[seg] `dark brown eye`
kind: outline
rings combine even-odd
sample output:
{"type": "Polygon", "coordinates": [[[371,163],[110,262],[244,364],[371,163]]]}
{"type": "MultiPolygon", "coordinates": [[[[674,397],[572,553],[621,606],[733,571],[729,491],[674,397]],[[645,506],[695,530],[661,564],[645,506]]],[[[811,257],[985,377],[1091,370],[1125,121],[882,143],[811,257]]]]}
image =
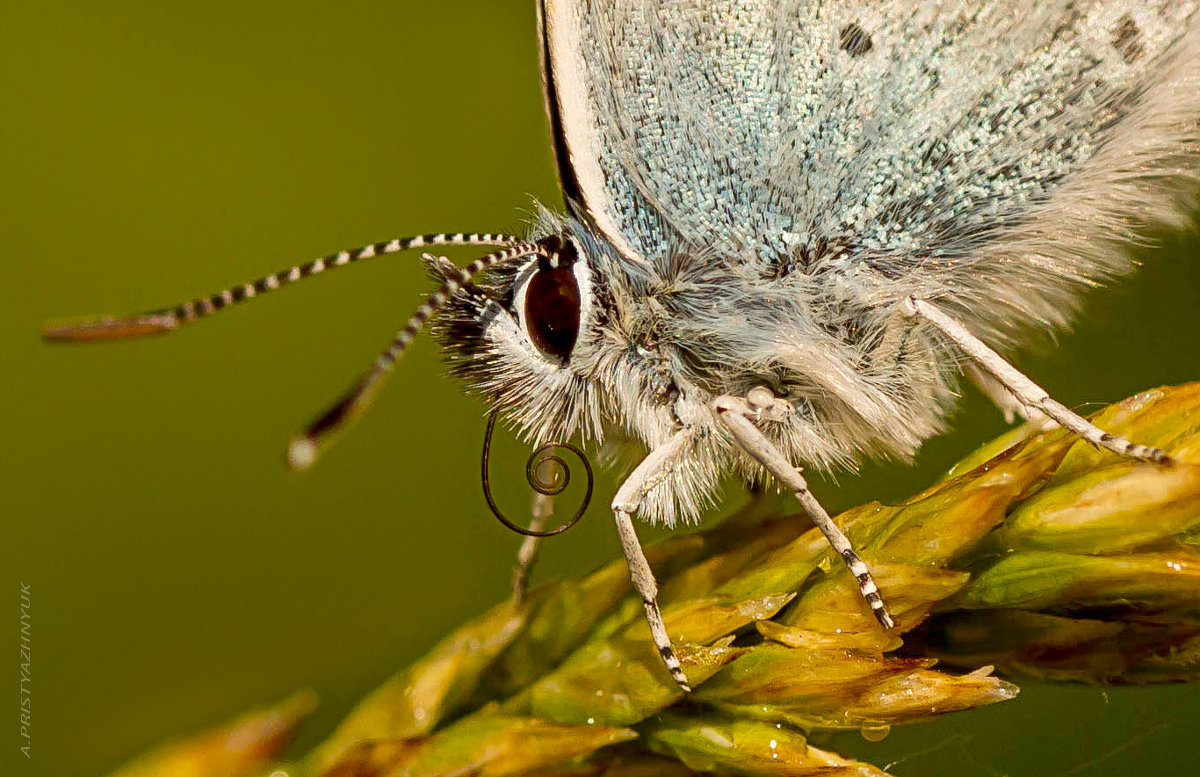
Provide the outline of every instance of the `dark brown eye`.
{"type": "Polygon", "coordinates": [[[580,290],[571,264],[555,267],[541,266],[530,279],[525,294],[524,319],[528,334],[535,347],[547,357],[563,362],[569,358],[578,334],[581,308],[580,290]]]}

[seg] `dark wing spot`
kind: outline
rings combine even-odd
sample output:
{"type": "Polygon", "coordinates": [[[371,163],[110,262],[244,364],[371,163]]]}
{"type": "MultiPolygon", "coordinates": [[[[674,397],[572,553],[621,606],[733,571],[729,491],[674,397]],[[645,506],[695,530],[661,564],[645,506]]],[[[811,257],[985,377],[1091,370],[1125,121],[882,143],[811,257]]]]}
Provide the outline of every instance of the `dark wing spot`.
{"type": "Polygon", "coordinates": [[[860,56],[870,51],[873,47],[873,43],[868,33],[856,23],[852,23],[842,28],[839,35],[840,43],[839,47],[854,57],[860,56]]]}
{"type": "Polygon", "coordinates": [[[1112,44],[1127,63],[1131,63],[1144,54],[1144,47],[1140,38],[1141,32],[1132,17],[1127,14],[1120,20],[1113,36],[1112,44]]]}
{"type": "Polygon", "coordinates": [[[830,262],[851,250],[852,246],[848,241],[837,237],[830,239],[823,236],[819,236],[809,242],[773,259],[762,271],[761,277],[770,280],[779,280],[797,271],[811,270],[819,272],[830,262]]]}
{"type": "Polygon", "coordinates": [[[1051,36],[1051,41],[1068,40],[1073,40],[1077,37],[1079,25],[1085,16],[1075,3],[1070,3],[1066,9],[1063,15],[1056,26],[1051,36]]]}

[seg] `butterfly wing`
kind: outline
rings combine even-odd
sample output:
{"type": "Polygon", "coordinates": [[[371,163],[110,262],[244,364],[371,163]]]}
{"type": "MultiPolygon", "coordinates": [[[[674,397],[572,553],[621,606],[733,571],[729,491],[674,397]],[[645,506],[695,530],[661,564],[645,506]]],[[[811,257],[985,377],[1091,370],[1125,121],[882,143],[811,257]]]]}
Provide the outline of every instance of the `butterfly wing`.
{"type": "Polygon", "coordinates": [[[691,255],[756,267],[767,278],[849,271],[877,281],[885,296],[913,293],[942,296],[980,330],[1001,336],[1014,313],[1058,323],[1077,286],[1126,270],[1130,262],[1117,245],[1128,239],[1131,222],[1179,221],[1181,195],[1200,187],[1195,171],[1200,139],[1200,49],[1195,2],[915,2],[901,3],[636,0],[541,0],[550,104],[558,139],[565,191],[574,211],[633,263],[691,255]],[[981,296],[1002,299],[1006,312],[976,304],[981,296]]]}

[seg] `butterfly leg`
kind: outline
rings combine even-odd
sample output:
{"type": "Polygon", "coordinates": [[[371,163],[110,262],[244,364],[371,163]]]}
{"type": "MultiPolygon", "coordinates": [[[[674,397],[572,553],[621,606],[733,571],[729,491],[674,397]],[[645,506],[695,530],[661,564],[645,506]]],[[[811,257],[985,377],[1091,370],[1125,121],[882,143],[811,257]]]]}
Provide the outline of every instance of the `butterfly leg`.
{"type": "Polygon", "coordinates": [[[1007,423],[1012,424],[1018,419],[1040,424],[1047,428],[1056,426],[1055,422],[1039,409],[1024,404],[994,376],[972,363],[964,366],[964,375],[984,393],[1001,412],[1007,423]]]}
{"type": "Polygon", "coordinates": [[[1124,456],[1156,463],[1168,463],[1171,459],[1159,448],[1137,444],[1115,435],[1103,431],[1066,406],[1050,397],[1047,392],[1010,364],[997,353],[976,337],[961,323],[925,300],[910,297],[906,304],[910,315],[920,317],[931,323],[967,354],[982,370],[993,377],[1023,405],[1040,410],[1056,422],[1096,446],[1124,456]]]}
{"type": "Polygon", "coordinates": [[[670,639],[657,603],[657,584],[637,536],[631,517],[639,508],[645,495],[668,475],[675,464],[685,453],[692,438],[692,432],[685,428],[654,450],[633,471],[618,490],[612,504],[618,534],[630,571],[633,585],[641,597],[653,640],[665,665],[678,685],[687,693],[691,688],[670,639]]]}
{"type": "MultiPolygon", "coordinates": [[[[542,537],[526,535],[519,549],[513,576],[513,603],[520,606],[524,601],[527,591],[529,576],[539,548],[542,537]]],[[[528,528],[533,531],[540,531],[544,528],[546,520],[553,514],[553,496],[535,492],[531,510],[532,517],[528,528]]]]}
{"type": "Polygon", "coordinates": [[[878,621],[885,628],[894,628],[895,622],[884,602],[868,567],[857,554],[849,540],[809,490],[800,470],[793,466],[759,429],[754,421],[766,414],[791,411],[790,405],[778,399],[765,386],[750,390],[746,398],[727,396],[718,397],[712,404],[718,416],[726,425],[743,451],[759,462],[782,484],[791,491],[857,580],[860,592],[878,621]]]}

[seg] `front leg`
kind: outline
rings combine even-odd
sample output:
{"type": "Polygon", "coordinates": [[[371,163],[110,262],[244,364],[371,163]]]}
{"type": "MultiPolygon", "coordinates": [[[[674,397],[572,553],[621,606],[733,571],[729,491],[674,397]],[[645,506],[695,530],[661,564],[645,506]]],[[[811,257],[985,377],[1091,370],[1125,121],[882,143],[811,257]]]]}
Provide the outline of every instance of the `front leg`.
{"type": "MultiPolygon", "coordinates": [[[[524,537],[518,552],[517,561],[513,575],[513,589],[512,600],[515,606],[522,605],[526,597],[529,577],[543,537],[535,534],[529,534],[524,537]]],[[[528,529],[533,532],[539,532],[544,529],[546,521],[553,513],[554,497],[537,491],[532,500],[531,513],[532,517],[528,529]]]]}
{"type": "Polygon", "coordinates": [[[884,602],[868,567],[857,554],[849,540],[807,488],[807,483],[800,473],[756,426],[755,422],[761,415],[792,411],[785,401],[777,399],[766,387],[758,387],[749,391],[746,398],[727,396],[718,397],[712,405],[717,415],[726,425],[740,448],[760,463],[782,484],[793,492],[798,501],[858,581],[860,593],[869,605],[875,617],[884,628],[894,628],[895,622],[884,602]]]}
{"type": "Polygon", "coordinates": [[[634,586],[642,599],[652,638],[669,672],[684,692],[690,692],[691,688],[670,640],[657,603],[657,583],[637,536],[631,517],[639,508],[645,495],[668,476],[675,464],[686,452],[693,435],[691,430],[685,429],[678,432],[665,443],[652,451],[629,476],[618,490],[612,504],[618,534],[627,562],[634,586]]]}

